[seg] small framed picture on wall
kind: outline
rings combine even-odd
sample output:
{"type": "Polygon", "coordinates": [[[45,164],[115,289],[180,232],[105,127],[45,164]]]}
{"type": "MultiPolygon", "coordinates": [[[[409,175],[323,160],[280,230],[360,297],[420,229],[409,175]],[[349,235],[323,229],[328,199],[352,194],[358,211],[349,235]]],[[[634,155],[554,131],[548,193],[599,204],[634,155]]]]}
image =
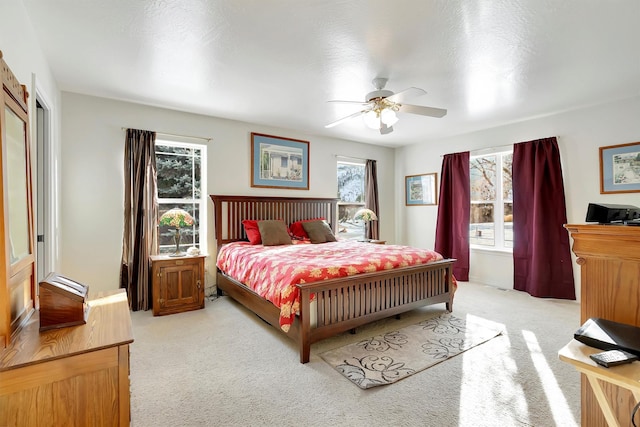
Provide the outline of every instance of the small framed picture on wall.
{"type": "Polygon", "coordinates": [[[627,193],[640,192],[640,142],[636,142],[626,144],[610,146],[600,147],[600,194],[627,193]]]}
{"type": "Polygon", "coordinates": [[[426,174],[405,176],[405,201],[406,206],[423,205],[437,205],[437,173],[430,173],[426,174]]]}

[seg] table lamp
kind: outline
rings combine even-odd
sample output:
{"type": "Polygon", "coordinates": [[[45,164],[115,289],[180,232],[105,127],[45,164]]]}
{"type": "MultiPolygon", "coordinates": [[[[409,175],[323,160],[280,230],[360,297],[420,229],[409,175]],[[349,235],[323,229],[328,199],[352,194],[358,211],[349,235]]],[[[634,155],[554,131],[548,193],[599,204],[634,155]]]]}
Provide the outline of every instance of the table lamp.
{"type": "Polygon", "coordinates": [[[364,208],[357,211],[354,216],[354,220],[360,220],[364,221],[364,229],[365,241],[369,241],[370,239],[366,237],[367,233],[367,224],[369,221],[378,220],[377,215],[372,210],[367,208],[364,208]]]}
{"type": "Polygon", "coordinates": [[[173,257],[185,255],[180,250],[181,228],[184,227],[191,227],[194,223],[194,219],[189,213],[182,209],[174,208],[165,212],[160,218],[158,225],[174,227],[175,229],[174,239],[175,243],[175,251],[169,255],[173,257]]]}

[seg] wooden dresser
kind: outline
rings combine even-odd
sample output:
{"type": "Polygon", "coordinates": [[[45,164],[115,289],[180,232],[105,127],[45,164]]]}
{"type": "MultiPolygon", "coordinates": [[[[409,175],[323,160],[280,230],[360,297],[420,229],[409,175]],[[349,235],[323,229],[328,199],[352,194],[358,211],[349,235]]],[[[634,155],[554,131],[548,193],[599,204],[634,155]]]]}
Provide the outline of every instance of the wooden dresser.
{"type": "Polygon", "coordinates": [[[118,290],[98,294],[88,302],[89,310],[86,324],[82,325],[39,332],[38,312],[34,315],[6,349],[0,351],[0,426],[128,426],[130,422],[129,346],[133,341],[131,319],[125,290],[118,290]]]}
{"type": "MultiPolygon", "coordinates": [[[[640,326],[640,227],[634,226],[612,225],[570,224],[565,226],[573,239],[573,251],[578,258],[577,262],[581,267],[581,323],[592,317],[598,317],[633,325],[640,326]]],[[[635,400],[629,391],[613,385],[603,383],[602,387],[621,425],[631,425],[630,416],[635,400]]],[[[581,396],[582,426],[606,426],[607,424],[586,377],[582,375],[582,391],[581,396]]]]}

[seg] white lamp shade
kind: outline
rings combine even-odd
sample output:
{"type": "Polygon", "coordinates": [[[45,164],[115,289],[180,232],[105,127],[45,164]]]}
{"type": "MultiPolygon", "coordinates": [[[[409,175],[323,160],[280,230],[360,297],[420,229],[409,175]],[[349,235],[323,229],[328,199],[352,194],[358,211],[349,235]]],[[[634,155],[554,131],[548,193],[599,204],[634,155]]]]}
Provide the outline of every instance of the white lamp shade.
{"type": "Polygon", "coordinates": [[[380,118],[381,122],[388,126],[392,126],[398,121],[398,117],[394,111],[388,108],[384,108],[386,109],[382,110],[380,118]]]}
{"type": "Polygon", "coordinates": [[[372,129],[379,129],[380,127],[380,121],[378,116],[376,112],[372,110],[369,111],[363,115],[363,119],[366,126],[372,129]]]}

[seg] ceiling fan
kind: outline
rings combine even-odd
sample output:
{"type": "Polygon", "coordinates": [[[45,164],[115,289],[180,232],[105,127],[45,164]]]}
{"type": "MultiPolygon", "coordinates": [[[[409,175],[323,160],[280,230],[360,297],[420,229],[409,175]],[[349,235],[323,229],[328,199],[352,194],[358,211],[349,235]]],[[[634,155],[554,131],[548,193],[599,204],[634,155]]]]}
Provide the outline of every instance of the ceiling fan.
{"type": "Polygon", "coordinates": [[[441,118],[447,114],[447,109],[405,104],[404,100],[409,98],[426,94],[424,90],[418,88],[412,87],[397,93],[384,89],[388,78],[374,78],[372,82],[376,90],[368,93],[365,98],[365,102],[355,101],[346,101],[334,100],[330,102],[358,104],[364,107],[363,109],[326,125],[325,128],[331,128],[341,123],[356,117],[362,115],[366,125],[373,129],[379,130],[382,135],[393,132],[393,125],[398,121],[397,112],[411,113],[425,116],[441,118]]]}

